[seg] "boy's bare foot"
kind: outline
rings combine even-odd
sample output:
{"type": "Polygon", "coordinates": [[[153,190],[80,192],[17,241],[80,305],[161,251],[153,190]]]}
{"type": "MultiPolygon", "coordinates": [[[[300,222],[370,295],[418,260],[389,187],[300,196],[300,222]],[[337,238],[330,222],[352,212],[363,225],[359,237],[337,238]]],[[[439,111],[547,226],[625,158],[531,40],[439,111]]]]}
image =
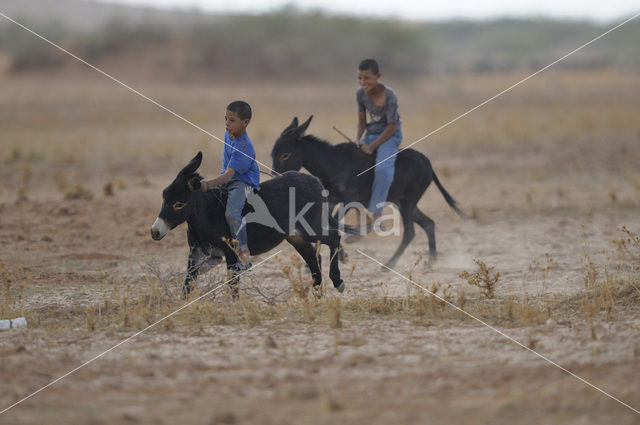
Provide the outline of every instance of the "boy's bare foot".
{"type": "Polygon", "coordinates": [[[247,250],[239,249],[237,254],[238,258],[237,262],[234,266],[235,271],[246,271],[252,268],[252,264],[250,261],[250,254],[247,250]]]}
{"type": "Polygon", "coordinates": [[[349,244],[354,243],[360,240],[369,233],[373,231],[381,231],[383,232],[387,230],[386,226],[379,220],[382,215],[376,214],[372,216],[367,215],[366,226],[361,227],[359,219],[356,227],[360,228],[360,234],[348,234],[343,238],[343,242],[349,244]]]}

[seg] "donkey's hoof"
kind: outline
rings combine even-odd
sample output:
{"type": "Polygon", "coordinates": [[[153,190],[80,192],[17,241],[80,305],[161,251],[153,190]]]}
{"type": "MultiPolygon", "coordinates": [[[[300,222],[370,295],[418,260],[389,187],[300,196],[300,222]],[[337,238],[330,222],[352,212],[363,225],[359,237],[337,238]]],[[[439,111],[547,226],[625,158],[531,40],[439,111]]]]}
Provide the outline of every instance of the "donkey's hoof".
{"type": "Polygon", "coordinates": [[[233,302],[235,302],[239,300],[240,296],[239,297],[239,292],[237,288],[232,288],[231,291],[231,298],[233,302]]]}
{"type": "Polygon", "coordinates": [[[340,285],[336,287],[336,288],[339,293],[343,293],[345,289],[346,285],[345,285],[344,281],[341,281],[340,285]]]}
{"type": "Polygon", "coordinates": [[[182,288],[181,294],[181,298],[184,300],[186,300],[192,290],[191,286],[187,284],[184,284],[182,288]]]}
{"type": "Polygon", "coordinates": [[[396,264],[395,260],[394,262],[389,262],[382,266],[381,265],[381,270],[387,272],[391,270],[393,270],[396,265],[396,264]]]}
{"type": "Polygon", "coordinates": [[[343,248],[342,247],[339,251],[338,256],[339,261],[344,264],[345,263],[347,263],[349,259],[349,256],[343,248]]]}

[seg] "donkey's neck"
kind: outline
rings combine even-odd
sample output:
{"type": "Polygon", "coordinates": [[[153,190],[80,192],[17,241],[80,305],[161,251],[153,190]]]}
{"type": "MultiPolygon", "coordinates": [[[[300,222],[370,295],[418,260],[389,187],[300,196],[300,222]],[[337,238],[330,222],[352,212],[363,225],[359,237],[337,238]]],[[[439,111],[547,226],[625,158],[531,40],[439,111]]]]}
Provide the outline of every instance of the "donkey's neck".
{"type": "Polygon", "coordinates": [[[217,234],[224,235],[226,221],[224,213],[225,208],[221,201],[217,198],[215,194],[211,192],[198,192],[193,193],[194,209],[187,222],[197,238],[204,242],[209,238],[210,234],[217,234]]]}
{"type": "Polygon", "coordinates": [[[319,178],[324,186],[328,187],[332,181],[332,177],[335,176],[335,167],[334,148],[331,144],[311,136],[306,136],[299,142],[303,143],[303,150],[305,153],[303,159],[303,166],[313,175],[319,178]]]}

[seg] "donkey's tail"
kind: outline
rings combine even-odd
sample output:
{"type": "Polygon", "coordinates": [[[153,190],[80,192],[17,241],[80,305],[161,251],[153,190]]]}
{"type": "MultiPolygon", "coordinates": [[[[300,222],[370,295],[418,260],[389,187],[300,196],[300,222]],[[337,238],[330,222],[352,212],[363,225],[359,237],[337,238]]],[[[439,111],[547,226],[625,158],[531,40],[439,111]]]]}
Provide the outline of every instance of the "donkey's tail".
{"type": "Polygon", "coordinates": [[[341,223],[334,217],[330,215],[329,218],[329,224],[330,228],[340,230],[348,234],[352,234],[357,235],[355,234],[360,234],[359,228],[341,223]]]}
{"type": "Polygon", "coordinates": [[[442,185],[434,171],[432,173],[433,180],[445,199],[448,204],[459,216],[463,218],[468,218],[465,212],[460,209],[457,202],[446,190],[442,185]]]}

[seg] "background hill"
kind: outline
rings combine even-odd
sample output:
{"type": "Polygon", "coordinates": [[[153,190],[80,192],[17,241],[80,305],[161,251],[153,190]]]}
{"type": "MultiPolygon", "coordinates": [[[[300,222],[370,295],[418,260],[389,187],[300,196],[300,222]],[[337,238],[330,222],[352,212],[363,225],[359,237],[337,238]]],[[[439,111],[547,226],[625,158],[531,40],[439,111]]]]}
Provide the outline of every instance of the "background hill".
{"type": "MultiPolygon", "coordinates": [[[[356,60],[370,55],[383,62],[386,75],[409,78],[435,74],[500,72],[538,69],[608,29],[613,23],[606,25],[585,21],[529,20],[507,19],[477,22],[467,21],[408,23],[400,20],[366,19],[286,8],[259,15],[214,15],[195,11],[170,11],[75,0],[64,0],[55,2],[3,0],[1,11],[91,62],[124,75],[179,81],[198,81],[238,79],[301,80],[333,80],[351,77],[356,60]]],[[[67,72],[78,64],[9,21],[1,20],[0,25],[0,50],[4,56],[5,72],[16,74],[27,72],[67,72]]],[[[563,68],[596,68],[617,67],[634,68],[640,66],[640,23],[632,22],[560,64],[563,68]]]]}

